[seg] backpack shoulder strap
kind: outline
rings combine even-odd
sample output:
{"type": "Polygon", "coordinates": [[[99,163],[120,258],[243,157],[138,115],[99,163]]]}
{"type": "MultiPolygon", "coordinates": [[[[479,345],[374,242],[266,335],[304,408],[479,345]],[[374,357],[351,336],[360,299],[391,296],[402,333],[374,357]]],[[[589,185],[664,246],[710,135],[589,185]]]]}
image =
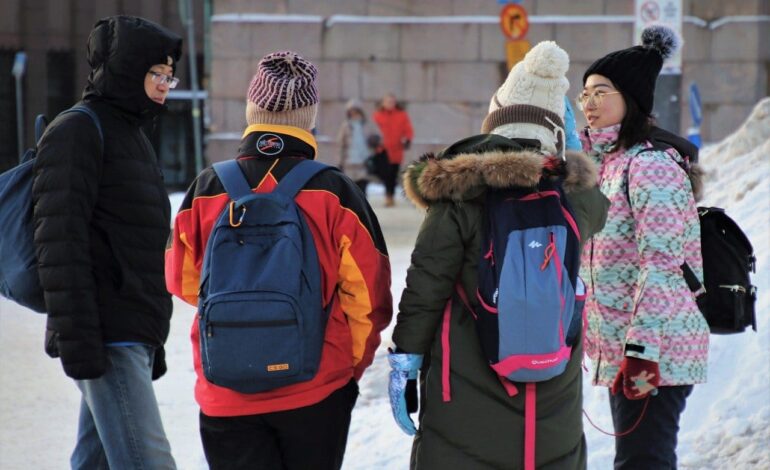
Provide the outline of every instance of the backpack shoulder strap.
{"type": "Polygon", "coordinates": [[[243,197],[252,194],[251,189],[236,159],[226,161],[214,163],[212,167],[218,177],[222,183],[228,195],[232,200],[236,201],[243,197]]]}
{"type": "Polygon", "coordinates": [[[312,160],[304,159],[296,165],[283,177],[274,191],[287,197],[293,199],[296,195],[307,183],[311,178],[320,172],[332,168],[331,166],[312,160]]]}
{"type": "Polygon", "coordinates": [[[61,113],[64,114],[70,112],[80,112],[87,115],[91,118],[95,125],[100,137],[103,141],[103,133],[99,117],[95,112],[85,105],[80,104],[75,106],[61,113]]]}
{"type": "Polygon", "coordinates": [[[648,151],[655,150],[662,150],[662,148],[659,148],[653,145],[654,146],[643,147],[638,150],[631,155],[625,168],[623,173],[625,186],[625,193],[627,202],[631,207],[630,192],[630,168],[634,158],[643,153],[648,151]]]}
{"type": "MultiPolygon", "coordinates": [[[[96,127],[96,130],[99,134],[99,153],[104,154],[104,132],[102,132],[102,123],[97,114],[89,107],[83,104],[76,104],[76,105],[59,113],[59,116],[71,113],[81,113],[91,118],[91,119],[96,127]]],[[[37,136],[39,131],[41,139],[45,129],[45,127],[48,123],[44,116],[40,115],[35,121],[35,135],[37,136]]]]}

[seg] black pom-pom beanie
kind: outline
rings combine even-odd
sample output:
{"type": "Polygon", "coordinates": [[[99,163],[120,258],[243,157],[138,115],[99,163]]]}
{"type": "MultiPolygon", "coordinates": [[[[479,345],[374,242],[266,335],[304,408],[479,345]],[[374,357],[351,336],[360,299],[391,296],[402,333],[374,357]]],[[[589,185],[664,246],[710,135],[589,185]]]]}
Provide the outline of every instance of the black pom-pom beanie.
{"type": "Polygon", "coordinates": [[[655,86],[657,78],[661,70],[664,60],[674,54],[679,48],[681,44],[681,39],[676,32],[667,26],[659,25],[652,25],[644,29],[641,36],[642,45],[632,47],[610,53],[594,62],[586,71],[583,77],[584,86],[588,77],[593,74],[597,74],[607,77],[622,92],[633,99],[643,113],[650,115],[652,111],[655,86]]]}

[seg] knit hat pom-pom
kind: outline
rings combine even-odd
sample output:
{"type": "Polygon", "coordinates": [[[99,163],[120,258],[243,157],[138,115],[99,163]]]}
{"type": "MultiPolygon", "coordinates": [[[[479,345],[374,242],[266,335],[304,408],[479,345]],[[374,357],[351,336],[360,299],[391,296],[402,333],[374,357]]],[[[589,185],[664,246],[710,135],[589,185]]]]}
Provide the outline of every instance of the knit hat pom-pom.
{"type": "Polygon", "coordinates": [[[539,43],[527,53],[523,61],[523,64],[526,71],[538,77],[549,78],[559,78],[565,75],[569,66],[569,55],[553,41],[544,41],[539,43]]]}
{"type": "Polygon", "coordinates": [[[642,43],[644,47],[657,50],[661,55],[664,60],[666,60],[678,51],[683,41],[676,31],[664,25],[652,25],[647,27],[643,30],[641,35],[642,43]]]}

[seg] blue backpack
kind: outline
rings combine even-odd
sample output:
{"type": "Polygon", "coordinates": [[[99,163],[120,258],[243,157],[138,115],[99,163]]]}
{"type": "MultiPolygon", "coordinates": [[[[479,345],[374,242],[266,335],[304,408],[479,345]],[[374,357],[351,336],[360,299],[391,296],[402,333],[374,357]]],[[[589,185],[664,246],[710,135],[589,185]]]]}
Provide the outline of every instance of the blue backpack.
{"type": "Polygon", "coordinates": [[[332,167],[310,160],[303,160],[287,173],[272,193],[253,193],[236,160],[213,164],[213,168],[231,199],[213,228],[205,250],[201,279],[199,308],[200,346],[203,371],[209,382],[243,393],[257,393],[312,379],[318,371],[328,315],[322,300],[320,267],[312,234],[294,197],[315,174],[332,167]]]}
{"type": "Polygon", "coordinates": [[[571,210],[564,197],[560,182],[543,177],[534,192],[531,188],[490,189],[486,195],[483,247],[478,266],[478,287],[477,296],[481,306],[474,314],[482,349],[489,363],[511,394],[512,382],[537,382],[551,379],[564,371],[582,324],[582,310],[586,290],[578,276],[580,235],[571,210]]]}
{"type": "Polygon", "coordinates": [[[485,226],[478,268],[478,284],[477,297],[481,306],[473,313],[482,349],[489,364],[510,396],[519,394],[514,382],[524,383],[526,392],[524,400],[524,468],[535,468],[536,426],[536,383],[548,380],[564,372],[571,356],[571,350],[580,333],[586,288],[578,276],[580,235],[571,209],[566,201],[560,181],[543,177],[536,188],[488,189],[485,203],[485,226]]]}
{"type": "MultiPolygon", "coordinates": [[[[5,297],[36,312],[45,313],[46,309],[42,288],[39,281],[36,252],[34,242],[34,230],[32,200],[32,187],[34,179],[33,166],[37,151],[37,147],[27,150],[23,156],[21,164],[0,175],[0,244],[0,294],[5,297]]],[[[103,142],[102,130],[98,116],[84,105],[77,105],[62,112],[59,116],[69,113],[78,112],[88,115],[93,121],[103,142]]],[[[39,142],[45,129],[45,118],[40,114],[35,121],[36,146],[39,142]]]]}

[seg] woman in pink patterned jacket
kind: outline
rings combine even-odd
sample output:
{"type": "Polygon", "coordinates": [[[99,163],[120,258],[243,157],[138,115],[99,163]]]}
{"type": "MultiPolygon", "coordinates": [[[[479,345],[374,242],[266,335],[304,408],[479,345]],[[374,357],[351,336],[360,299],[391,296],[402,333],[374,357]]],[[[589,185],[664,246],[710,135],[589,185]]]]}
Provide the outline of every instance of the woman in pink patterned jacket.
{"type": "Polygon", "coordinates": [[[588,324],[585,339],[586,354],[591,358],[593,384],[610,387],[610,401],[616,437],[615,469],[641,468],[676,469],[676,447],[679,419],[694,384],[706,382],[709,330],[683,277],[681,265],[686,262],[698,278],[702,279],[699,223],[692,184],[683,168],[689,165],[687,157],[674,149],[653,145],[651,133],[664,131],[653,127],[651,115],[655,82],[664,61],[678,48],[678,36],[663,25],[644,29],[641,45],[613,52],[593,63],[584,74],[584,84],[578,103],[588,123],[581,136],[585,150],[599,164],[599,186],[611,203],[605,228],[587,242],[583,252],[581,276],[590,287],[590,300],[586,306],[588,324]]]}

